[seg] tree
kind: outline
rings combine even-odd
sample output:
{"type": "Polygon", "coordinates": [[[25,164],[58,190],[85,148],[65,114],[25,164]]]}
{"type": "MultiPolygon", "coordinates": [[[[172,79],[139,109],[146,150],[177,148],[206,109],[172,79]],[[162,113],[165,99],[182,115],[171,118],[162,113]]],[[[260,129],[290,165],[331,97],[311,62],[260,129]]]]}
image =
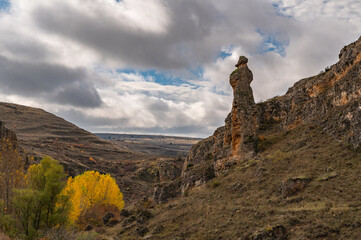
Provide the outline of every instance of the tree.
{"type": "Polygon", "coordinates": [[[95,171],[88,171],[74,178],[70,177],[67,182],[67,184],[62,193],[64,195],[69,196],[71,204],[72,203],[70,212],[69,213],[69,218],[70,222],[79,226],[80,220],[86,213],[90,211],[95,207],[99,208],[106,207],[114,207],[120,211],[124,206],[123,196],[119,189],[118,185],[116,183],[115,179],[108,174],[101,174],[95,171]]]}
{"type": "Polygon", "coordinates": [[[19,189],[15,191],[12,203],[15,213],[19,220],[24,232],[28,239],[33,239],[37,232],[41,227],[48,228],[65,222],[67,214],[67,199],[59,195],[66,183],[66,176],[62,167],[56,160],[46,157],[41,160],[40,164],[35,164],[30,167],[26,176],[27,182],[27,186],[23,189],[19,189]]]}
{"type": "Polygon", "coordinates": [[[64,173],[63,166],[61,165],[55,160],[49,157],[46,157],[41,160],[40,164],[30,166],[27,173],[28,187],[33,190],[38,191],[38,201],[35,202],[34,207],[34,214],[33,225],[34,229],[38,230],[42,221],[44,222],[46,227],[49,228],[54,225],[58,223],[59,213],[61,216],[61,212],[65,206],[57,204],[60,197],[59,195],[64,187],[66,183],[66,174],[64,173]]]}
{"type": "Polygon", "coordinates": [[[20,187],[24,182],[24,162],[19,154],[14,142],[4,138],[0,140],[0,197],[4,202],[5,212],[9,212],[10,200],[13,188],[20,187]]]}
{"type": "Polygon", "coordinates": [[[37,201],[37,192],[31,189],[18,189],[14,191],[14,195],[12,198],[12,202],[15,213],[18,218],[23,229],[25,235],[28,239],[32,239],[33,236],[35,232],[32,227],[31,225],[31,221],[33,213],[34,205],[37,201]]]}

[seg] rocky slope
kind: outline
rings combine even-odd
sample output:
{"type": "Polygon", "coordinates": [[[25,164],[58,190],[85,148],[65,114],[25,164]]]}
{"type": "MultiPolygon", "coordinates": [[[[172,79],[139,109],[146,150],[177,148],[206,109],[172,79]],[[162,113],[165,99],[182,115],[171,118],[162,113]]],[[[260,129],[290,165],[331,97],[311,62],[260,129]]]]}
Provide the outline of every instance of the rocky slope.
{"type": "Polygon", "coordinates": [[[94,170],[104,173],[108,173],[115,177],[123,192],[127,203],[133,202],[145,196],[149,196],[153,194],[153,185],[180,176],[183,160],[176,158],[163,158],[148,154],[137,153],[126,148],[101,139],[87,131],[81,129],[65,120],[43,110],[14,104],[4,103],[0,103],[0,136],[8,138],[15,139],[22,150],[29,164],[31,163],[30,159],[34,159],[35,162],[39,161],[43,156],[47,155],[59,161],[65,168],[66,172],[70,175],[76,175],[88,170],[94,170]]]}
{"type": "Polygon", "coordinates": [[[324,72],[312,77],[301,80],[288,90],[284,96],[276,97],[265,102],[255,104],[250,86],[252,79],[252,74],[247,66],[247,61],[246,57],[241,57],[236,70],[230,75],[230,83],[233,87],[234,97],[232,111],[225,121],[225,126],[217,129],[213,135],[197,144],[193,147],[185,163],[183,171],[183,192],[191,186],[199,185],[219,174],[223,169],[251,158],[253,153],[257,151],[257,144],[262,142],[262,134],[271,127],[275,127],[280,131],[287,131],[306,124],[322,125],[324,131],[346,144],[358,149],[361,144],[361,107],[360,103],[361,95],[361,39],[343,48],[339,55],[339,62],[332,66],[324,72]]]}
{"type": "Polygon", "coordinates": [[[146,210],[148,218],[142,218],[134,212],[121,217],[121,224],[104,231],[102,236],[112,239],[239,239],[249,240],[328,239],[361,239],[361,188],[361,131],[361,39],[343,48],[339,54],[340,61],[316,76],[299,81],[283,96],[273,98],[265,102],[255,104],[250,86],[253,77],[245,57],[240,58],[235,71],[229,76],[234,93],[234,99],[231,112],[225,120],[225,125],[216,130],[213,135],[193,146],[184,164],[181,181],[168,182],[166,190],[168,196],[178,195],[181,187],[183,195],[180,197],[146,210]]]}

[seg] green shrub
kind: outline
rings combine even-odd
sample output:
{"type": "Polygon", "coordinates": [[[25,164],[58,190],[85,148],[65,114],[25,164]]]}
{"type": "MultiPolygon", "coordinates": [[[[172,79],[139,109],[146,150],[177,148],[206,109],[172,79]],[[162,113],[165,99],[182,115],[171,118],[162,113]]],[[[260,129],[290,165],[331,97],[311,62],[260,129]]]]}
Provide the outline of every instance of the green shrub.
{"type": "Polygon", "coordinates": [[[213,180],[215,181],[211,182],[210,186],[213,188],[215,188],[221,185],[221,182],[217,180],[213,180]]]}

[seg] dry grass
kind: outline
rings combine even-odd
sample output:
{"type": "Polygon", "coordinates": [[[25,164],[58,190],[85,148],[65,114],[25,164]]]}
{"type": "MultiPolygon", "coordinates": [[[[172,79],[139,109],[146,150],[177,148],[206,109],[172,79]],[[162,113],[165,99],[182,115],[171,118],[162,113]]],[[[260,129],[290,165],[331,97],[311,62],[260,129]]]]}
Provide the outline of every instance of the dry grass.
{"type": "MultiPolygon", "coordinates": [[[[324,133],[319,129],[310,128],[303,126],[286,133],[282,133],[260,153],[257,159],[244,163],[228,171],[208,184],[191,190],[186,197],[158,206],[152,212],[156,216],[149,221],[149,239],[244,239],[258,230],[266,229],[279,225],[285,226],[289,239],[358,239],[361,235],[361,204],[357,204],[361,198],[361,166],[361,154],[349,150],[343,145],[324,133]],[[307,183],[288,197],[282,194],[282,186],[288,179],[307,179],[307,183]],[[239,183],[240,188],[234,188],[235,183],[239,183]],[[318,182],[320,176],[327,179],[318,182]],[[154,233],[155,228],[162,230],[154,233]],[[337,175],[331,174],[337,171],[337,175]]],[[[114,239],[137,239],[133,228],[114,239]]],[[[108,233],[113,234],[123,228],[119,225],[108,233]]]]}
{"type": "Polygon", "coordinates": [[[5,233],[0,232],[0,240],[11,240],[9,237],[4,234],[5,233]]]}

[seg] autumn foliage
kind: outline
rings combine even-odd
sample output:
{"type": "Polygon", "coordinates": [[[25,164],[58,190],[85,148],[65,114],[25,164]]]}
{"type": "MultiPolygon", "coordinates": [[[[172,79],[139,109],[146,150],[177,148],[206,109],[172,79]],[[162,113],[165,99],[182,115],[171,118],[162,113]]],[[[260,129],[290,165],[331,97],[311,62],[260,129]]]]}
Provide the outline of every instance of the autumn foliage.
{"type": "Polygon", "coordinates": [[[14,142],[6,138],[0,140],[0,199],[4,201],[5,210],[9,208],[11,195],[14,188],[22,186],[24,183],[25,176],[24,171],[24,162],[19,154],[14,142]]]}
{"type": "Polygon", "coordinates": [[[74,178],[70,177],[67,182],[67,184],[63,190],[61,195],[69,196],[71,207],[68,218],[71,223],[80,226],[83,222],[99,220],[97,215],[92,213],[102,209],[105,211],[109,209],[116,209],[121,210],[124,206],[123,196],[118,187],[114,178],[113,178],[108,174],[101,174],[95,171],[88,171],[74,178]],[[90,219],[83,219],[86,217],[90,219]]]}

